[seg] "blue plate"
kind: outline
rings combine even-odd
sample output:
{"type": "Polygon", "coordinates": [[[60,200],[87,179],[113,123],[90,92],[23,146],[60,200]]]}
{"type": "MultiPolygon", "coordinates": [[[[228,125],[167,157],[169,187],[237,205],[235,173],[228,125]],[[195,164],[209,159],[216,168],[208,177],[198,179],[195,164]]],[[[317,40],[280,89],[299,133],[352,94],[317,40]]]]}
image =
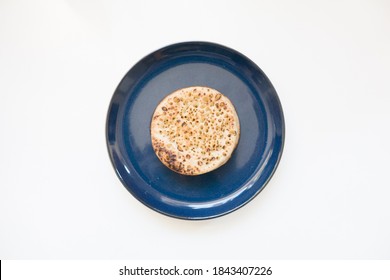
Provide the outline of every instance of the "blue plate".
{"type": "Polygon", "coordinates": [[[245,56],[234,50],[217,44],[205,42],[187,42],[167,46],[148,55],[137,63],[124,77],[118,86],[113,96],[109,107],[106,126],[106,137],[109,154],[116,173],[123,184],[131,194],[144,204],[154,210],[172,217],[195,220],[213,218],[229,213],[243,206],[257,195],[265,186],[274,172],[281,157],[284,141],[285,126],[281,105],[274,87],[261,69],[245,56]],[[235,107],[240,120],[241,132],[239,143],[230,160],[223,166],[207,174],[196,176],[186,176],[173,172],[162,164],[155,154],[151,144],[150,129],[151,118],[158,103],[168,94],[180,88],[191,86],[205,86],[213,88],[221,92],[231,100],[235,107]]]}

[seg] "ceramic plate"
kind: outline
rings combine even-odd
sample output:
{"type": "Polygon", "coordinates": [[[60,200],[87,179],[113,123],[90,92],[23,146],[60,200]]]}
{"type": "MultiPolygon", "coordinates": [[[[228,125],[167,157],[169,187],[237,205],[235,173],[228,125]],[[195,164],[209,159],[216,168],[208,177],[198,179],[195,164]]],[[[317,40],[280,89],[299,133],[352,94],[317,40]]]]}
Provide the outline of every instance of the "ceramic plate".
{"type": "Polygon", "coordinates": [[[109,154],[114,168],[120,180],[130,193],[141,202],[152,209],[172,217],[195,220],[213,218],[229,213],[243,206],[257,195],[265,186],[273,174],[281,157],[284,141],[284,120],[281,105],[274,87],[259,67],[241,53],[227,47],[207,42],[186,42],[168,46],[149,54],[132,67],[119,84],[113,95],[108,112],[106,127],[106,137],[109,154]],[[206,86],[216,89],[228,97],[234,105],[240,119],[241,133],[238,145],[229,161],[221,167],[207,174],[196,176],[186,176],[173,172],[161,163],[152,149],[150,133],[151,118],[158,103],[167,95],[175,90],[191,86],[206,86]]]}

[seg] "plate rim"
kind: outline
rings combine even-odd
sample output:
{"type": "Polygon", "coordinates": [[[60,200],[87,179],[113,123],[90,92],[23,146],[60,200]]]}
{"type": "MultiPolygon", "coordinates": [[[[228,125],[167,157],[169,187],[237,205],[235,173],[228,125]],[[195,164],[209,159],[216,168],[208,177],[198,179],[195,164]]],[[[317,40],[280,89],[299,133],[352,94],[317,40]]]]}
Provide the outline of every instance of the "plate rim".
{"type": "Polygon", "coordinates": [[[213,219],[224,216],[236,211],[249,203],[263,191],[275,174],[279,166],[284,150],[286,131],[284,112],[278,93],[268,77],[258,65],[247,56],[236,50],[221,44],[207,41],[185,41],[166,45],[148,53],[131,66],[119,82],[114,91],[110,99],[106,115],[105,130],[105,134],[106,146],[111,164],[115,172],[117,177],[121,183],[134,198],[153,211],[168,217],[183,220],[197,221],[213,219]],[[262,74],[269,84],[273,89],[274,93],[273,95],[279,109],[280,117],[280,127],[281,131],[280,146],[275,163],[273,165],[272,169],[264,182],[254,193],[254,194],[243,202],[231,208],[226,211],[205,216],[200,216],[196,215],[192,216],[181,216],[166,212],[138,198],[132,189],[133,187],[128,185],[122,178],[114,161],[112,148],[110,148],[109,139],[110,118],[112,109],[112,105],[116,97],[119,88],[122,83],[130,73],[130,72],[135,71],[134,68],[146,59],[152,55],[170,48],[176,48],[180,46],[185,46],[188,45],[206,45],[227,50],[242,58],[253,67],[262,74]]]}

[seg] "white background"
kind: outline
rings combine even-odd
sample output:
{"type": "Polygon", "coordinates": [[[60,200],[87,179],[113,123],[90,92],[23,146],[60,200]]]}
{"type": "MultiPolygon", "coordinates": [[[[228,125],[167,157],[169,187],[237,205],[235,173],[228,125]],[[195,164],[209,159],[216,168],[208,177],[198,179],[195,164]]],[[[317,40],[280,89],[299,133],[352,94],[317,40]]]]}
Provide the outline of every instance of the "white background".
{"type": "Polygon", "coordinates": [[[209,1],[28,1],[0,0],[0,259],[13,259],[390,259],[390,181],[389,177],[390,137],[390,1],[209,1]],[[161,215],[145,207],[130,195],[117,178],[110,162],[105,143],[105,119],[111,96],[122,77],[137,61],[152,51],[172,43],[193,40],[213,41],[238,50],[258,64],[274,84],[283,105],[286,124],[286,139],[284,153],[277,172],[263,192],[246,206],[231,214],[217,219],[196,222],[178,220],[161,215]]]}

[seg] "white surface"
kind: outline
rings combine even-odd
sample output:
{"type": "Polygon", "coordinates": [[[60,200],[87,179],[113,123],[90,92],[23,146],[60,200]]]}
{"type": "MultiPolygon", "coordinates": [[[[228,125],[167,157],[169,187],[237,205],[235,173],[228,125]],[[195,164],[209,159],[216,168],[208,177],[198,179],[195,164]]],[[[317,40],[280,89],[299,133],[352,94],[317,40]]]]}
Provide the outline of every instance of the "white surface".
{"type": "Polygon", "coordinates": [[[0,258],[55,259],[141,259],[382,259],[390,259],[390,182],[388,173],[390,152],[390,108],[390,3],[386,1],[80,1],[0,1],[0,258]],[[110,163],[105,143],[105,118],[112,93],[123,76],[140,58],[165,45],[187,40],[205,40],[227,45],[247,55],[263,69],[276,88],[284,109],[287,133],[283,158],[275,175],[264,191],[254,200],[240,210],[218,219],[196,222],[176,220],[151,211],[133,198],[119,182],[110,163]]]}

